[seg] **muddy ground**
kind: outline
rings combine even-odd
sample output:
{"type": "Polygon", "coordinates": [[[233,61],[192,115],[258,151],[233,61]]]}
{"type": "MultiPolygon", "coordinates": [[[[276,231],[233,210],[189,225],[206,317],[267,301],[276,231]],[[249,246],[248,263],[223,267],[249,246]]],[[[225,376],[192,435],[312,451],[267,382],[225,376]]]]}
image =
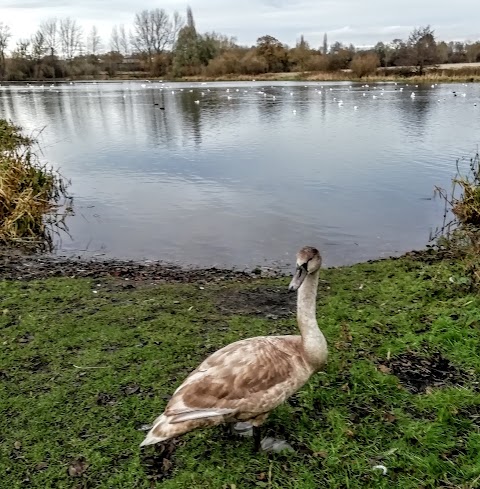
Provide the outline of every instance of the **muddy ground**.
{"type": "Polygon", "coordinates": [[[190,267],[186,268],[157,261],[126,261],[114,259],[87,259],[71,257],[65,257],[43,254],[27,254],[14,250],[0,248],[0,279],[13,280],[35,280],[56,277],[66,277],[73,278],[77,277],[94,278],[112,277],[142,282],[197,283],[201,284],[228,280],[239,281],[245,281],[262,277],[279,277],[285,275],[285,271],[264,267],[251,270],[245,270],[225,269],[213,267],[209,268],[198,268],[190,267]]]}

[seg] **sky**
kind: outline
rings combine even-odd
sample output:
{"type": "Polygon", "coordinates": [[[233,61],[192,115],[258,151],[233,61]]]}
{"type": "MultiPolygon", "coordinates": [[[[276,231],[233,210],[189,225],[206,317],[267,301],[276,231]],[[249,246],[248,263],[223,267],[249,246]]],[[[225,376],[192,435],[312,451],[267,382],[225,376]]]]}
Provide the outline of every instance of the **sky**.
{"type": "Polygon", "coordinates": [[[303,35],[313,48],[321,46],[324,33],[328,34],[329,42],[337,41],[358,46],[370,46],[379,41],[388,42],[396,38],[407,38],[412,28],[430,24],[435,31],[437,38],[448,41],[480,40],[480,0],[457,0],[453,3],[449,0],[344,0],[238,0],[234,2],[226,0],[191,0],[187,2],[180,0],[140,0],[136,2],[127,0],[0,0],[0,21],[10,26],[12,33],[12,48],[16,40],[30,37],[35,31],[40,22],[51,17],[72,17],[87,31],[95,24],[107,46],[113,25],[123,23],[128,28],[132,23],[135,12],[145,9],[162,8],[172,14],[176,9],[183,14],[188,4],[192,8],[198,32],[214,31],[236,37],[241,45],[253,45],[258,37],[268,34],[291,46],[303,35]]]}

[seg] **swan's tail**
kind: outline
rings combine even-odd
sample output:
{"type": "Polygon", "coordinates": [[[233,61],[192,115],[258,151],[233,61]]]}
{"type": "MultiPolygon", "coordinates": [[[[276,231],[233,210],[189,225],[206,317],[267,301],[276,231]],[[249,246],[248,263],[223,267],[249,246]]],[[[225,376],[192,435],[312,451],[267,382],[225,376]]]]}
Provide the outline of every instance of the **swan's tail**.
{"type": "Polygon", "coordinates": [[[140,447],[151,445],[161,442],[165,441],[176,435],[174,434],[167,434],[168,420],[165,415],[160,415],[155,421],[152,427],[141,444],[140,443],[140,447]]]}
{"type": "Polygon", "coordinates": [[[180,436],[196,428],[203,428],[216,425],[221,423],[225,420],[223,414],[218,411],[206,410],[194,412],[189,412],[174,416],[168,416],[164,414],[160,415],[154,422],[152,427],[141,444],[140,447],[150,445],[165,441],[172,438],[180,436]]]}

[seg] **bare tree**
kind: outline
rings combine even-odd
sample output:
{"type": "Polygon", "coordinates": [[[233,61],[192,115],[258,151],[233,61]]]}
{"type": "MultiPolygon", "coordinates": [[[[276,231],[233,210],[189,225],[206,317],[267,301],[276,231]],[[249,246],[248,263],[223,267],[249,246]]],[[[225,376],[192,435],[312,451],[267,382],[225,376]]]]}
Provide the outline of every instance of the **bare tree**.
{"type": "Polygon", "coordinates": [[[410,35],[408,41],[408,45],[409,63],[417,68],[418,75],[423,75],[424,69],[426,66],[435,64],[437,61],[437,48],[433,30],[428,26],[414,29],[410,35]]]}
{"type": "Polygon", "coordinates": [[[119,26],[115,25],[112,29],[110,44],[111,51],[119,53],[125,56],[129,55],[131,50],[131,44],[130,42],[131,34],[127,34],[125,27],[122,23],[119,26]]]}
{"type": "Polygon", "coordinates": [[[30,47],[31,41],[27,39],[18,39],[16,42],[16,46],[12,53],[12,58],[28,59],[29,57],[30,47]]]}
{"type": "Polygon", "coordinates": [[[62,54],[64,58],[70,60],[82,49],[82,29],[76,22],[69,17],[60,20],[59,30],[62,54]]]}
{"type": "Polygon", "coordinates": [[[120,53],[121,51],[120,38],[117,25],[114,25],[112,29],[110,40],[110,48],[112,52],[116,52],[120,53]]]}
{"type": "Polygon", "coordinates": [[[151,10],[144,10],[135,15],[134,24],[134,33],[132,36],[132,43],[136,50],[147,54],[150,61],[154,54],[160,54],[173,45],[183,22],[177,12],[173,15],[173,23],[164,9],[155,9],[151,10]]]}
{"type": "Polygon", "coordinates": [[[58,22],[57,18],[51,18],[41,22],[39,29],[39,33],[41,33],[44,39],[45,46],[49,50],[51,55],[55,55],[58,51],[59,45],[59,31],[58,22]]]}
{"type": "Polygon", "coordinates": [[[173,19],[171,35],[171,43],[172,47],[174,46],[178,38],[178,35],[181,29],[184,27],[185,23],[184,19],[178,11],[175,11],[173,15],[173,19]]]}
{"type": "Polygon", "coordinates": [[[87,52],[95,56],[99,54],[99,52],[102,48],[102,43],[100,35],[98,34],[98,30],[96,26],[92,26],[87,38],[87,52]]]}
{"type": "Polygon", "coordinates": [[[121,50],[120,52],[125,56],[128,56],[130,53],[130,37],[126,32],[125,27],[122,23],[119,28],[118,35],[119,33],[119,43],[121,50]]]}
{"type": "Polygon", "coordinates": [[[8,46],[8,43],[11,37],[11,34],[9,26],[1,22],[0,23],[0,79],[3,79],[5,74],[5,52],[8,46]]]}
{"type": "Polygon", "coordinates": [[[37,61],[44,57],[48,50],[48,46],[47,46],[45,38],[42,32],[40,30],[32,37],[31,42],[31,48],[32,58],[37,61]]]}

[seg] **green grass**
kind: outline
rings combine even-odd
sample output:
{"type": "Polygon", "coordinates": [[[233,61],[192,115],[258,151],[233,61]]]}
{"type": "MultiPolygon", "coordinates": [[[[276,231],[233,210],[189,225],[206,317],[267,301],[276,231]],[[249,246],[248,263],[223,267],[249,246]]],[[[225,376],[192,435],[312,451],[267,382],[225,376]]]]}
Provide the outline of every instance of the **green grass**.
{"type": "Polygon", "coordinates": [[[138,446],[145,434],[137,428],[152,421],[166,405],[166,397],[207,354],[234,340],[260,334],[296,333],[294,318],[268,319],[260,314],[235,313],[234,302],[228,310],[228,298],[248,288],[259,294],[265,286],[283,291],[288,279],[266,279],[243,283],[139,286],[127,290],[117,280],[53,279],[27,283],[6,281],[0,283],[0,486],[11,489],[23,487],[42,488],[228,488],[266,487],[271,488],[480,488],[480,297],[448,280],[462,272],[458,266],[444,261],[430,264],[402,258],[323,271],[317,317],[329,343],[330,357],[326,371],[316,375],[298,394],[271,414],[265,432],[283,436],[297,449],[295,454],[253,454],[251,438],[228,439],[220,427],[184,435],[165,464],[166,477],[156,482],[152,471],[161,472],[162,468],[152,466],[156,448],[141,451],[138,446]],[[427,357],[437,350],[461,372],[459,385],[428,388],[426,392],[414,394],[401,385],[399,378],[378,365],[407,351],[427,357]],[[72,475],[71,463],[81,458],[86,463],[77,478],[72,475]],[[388,467],[386,476],[372,469],[376,463],[388,467]]]}

